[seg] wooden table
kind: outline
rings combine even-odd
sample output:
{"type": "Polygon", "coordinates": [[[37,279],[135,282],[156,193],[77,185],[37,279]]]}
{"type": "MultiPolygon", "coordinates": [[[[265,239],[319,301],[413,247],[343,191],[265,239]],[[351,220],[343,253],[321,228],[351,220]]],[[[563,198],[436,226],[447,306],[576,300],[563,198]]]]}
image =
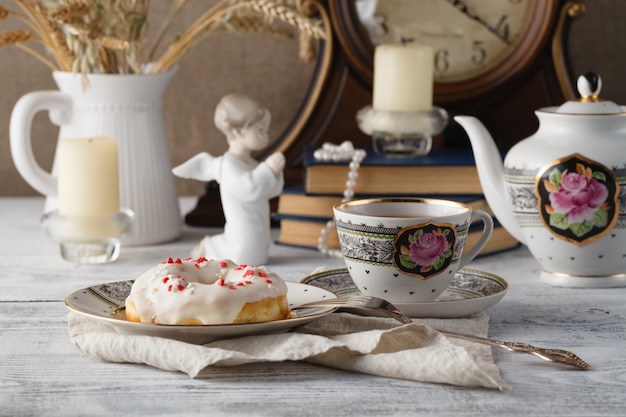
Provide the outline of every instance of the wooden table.
{"type": "MultiPolygon", "coordinates": [[[[190,379],[186,374],[162,371],[146,366],[97,362],[89,358],[69,341],[64,300],[67,294],[77,289],[103,282],[133,278],[166,256],[187,254],[208,230],[186,228],[179,241],[147,247],[123,247],[120,259],[112,264],[96,266],[74,266],[60,258],[57,245],[46,238],[38,227],[44,199],[36,198],[0,198],[0,416],[122,415],[127,416],[187,415],[326,416],[423,415],[452,416],[516,415],[571,416],[626,415],[626,289],[572,289],[551,287],[539,281],[539,266],[525,248],[475,260],[469,267],[498,274],[508,280],[511,289],[500,303],[488,310],[491,320],[490,337],[527,342],[540,346],[558,347],[574,351],[593,366],[593,371],[578,371],[545,362],[531,356],[494,351],[494,356],[503,377],[513,388],[506,392],[420,383],[348,373],[301,363],[260,364],[214,370],[211,378],[190,379]]],[[[319,266],[342,267],[342,260],[323,258],[313,251],[276,246],[272,248],[270,266],[288,280],[297,281],[319,266]]],[[[181,203],[185,212],[194,201],[184,198],[181,203]]]]}

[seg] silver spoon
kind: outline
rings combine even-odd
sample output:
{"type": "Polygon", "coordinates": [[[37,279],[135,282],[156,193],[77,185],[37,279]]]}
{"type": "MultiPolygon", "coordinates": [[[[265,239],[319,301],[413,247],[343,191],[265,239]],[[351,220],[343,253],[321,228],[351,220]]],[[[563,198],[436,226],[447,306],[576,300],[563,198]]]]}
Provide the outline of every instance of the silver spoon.
{"type": "MultiPolygon", "coordinates": [[[[497,347],[510,352],[530,354],[547,361],[561,363],[583,370],[590,370],[591,366],[572,352],[560,349],[544,348],[540,348],[526,343],[518,342],[510,342],[492,339],[471,335],[447,331],[436,330],[447,336],[468,341],[487,345],[497,347]]],[[[291,307],[292,311],[318,307],[335,307],[349,310],[351,309],[365,311],[372,313],[376,313],[391,317],[404,324],[412,324],[413,320],[391,303],[384,299],[370,296],[353,296],[349,297],[342,297],[311,302],[296,306],[291,307]]]]}

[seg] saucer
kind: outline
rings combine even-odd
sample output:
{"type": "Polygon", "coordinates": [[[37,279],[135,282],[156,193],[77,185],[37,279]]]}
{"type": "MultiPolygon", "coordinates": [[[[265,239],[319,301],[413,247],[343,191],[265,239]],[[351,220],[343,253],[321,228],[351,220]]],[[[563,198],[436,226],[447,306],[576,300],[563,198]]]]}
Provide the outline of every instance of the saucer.
{"type": "MultiPolygon", "coordinates": [[[[124,334],[143,335],[168,338],[196,344],[204,344],[214,340],[251,335],[285,332],[293,328],[335,311],[334,307],[304,309],[298,311],[294,317],[269,322],[215,325],[166,325],[131,322],[126,319],[124,302],[130,291],[133,281],[128,280],[102,284],[81,289],[68,295],[65,301],[67,307],[71,310],[83,315],[111,325],[119,333],[124,334]]],[[[337,298],[335,294],[322,288],[301,283],[286,282],[288,291],[287,298],[290,307],[301,305],[308,302],[331,298],[337,298]]]]}
{"type": "MultiPolygon", "coordinates": [[[[494,274],[468,269],[460,269],[455,275],[451,283],[441,295],[434,301],[415,303],[394,303],[397,307],[410,317],[417,318],[456,318],[468,316],[485,310],[494,305],[504,296],[509,287],[506,280],[494,274]]],[[[304,278],[301,283],[323,288],[340,296],[346,296],[360,294],[360,292],[350,276],[346,268],[317,273],[304,278]]]]}

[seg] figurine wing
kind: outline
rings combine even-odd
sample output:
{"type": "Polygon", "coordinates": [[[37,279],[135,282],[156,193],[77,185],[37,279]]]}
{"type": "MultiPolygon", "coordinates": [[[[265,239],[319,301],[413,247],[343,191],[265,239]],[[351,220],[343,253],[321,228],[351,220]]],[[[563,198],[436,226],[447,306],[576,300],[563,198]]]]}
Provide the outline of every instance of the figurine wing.
{"type": "Polygon", "coordinates": [[[173,174],[179,177],[187,179],[193,179],[201,181],[210,181],[216,179],[214,173],[214,165],[217,158],[205,152],[203,152],[194,156],[185,162],[177,166],[172,169],[173,174]]]}

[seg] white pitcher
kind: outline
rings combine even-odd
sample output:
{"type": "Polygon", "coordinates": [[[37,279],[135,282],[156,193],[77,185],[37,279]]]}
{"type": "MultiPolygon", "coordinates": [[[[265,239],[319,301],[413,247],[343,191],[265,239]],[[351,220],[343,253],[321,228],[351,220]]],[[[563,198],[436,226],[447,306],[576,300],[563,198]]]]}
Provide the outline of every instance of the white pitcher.
{"type": "Polygon", "coordinates": [[[87,74],[87,85],[80,74],[57,71],[52,73],[60,91],[41,91],[29,93],[20,98],[13,109],[10,125],[10,141],[13,160],[20,174],[34,189],[46,196],[46,212],[55,209],[57,188],[54,164],[50,173],[40,167],[34,158],[31,137],[31,126],[35,114],[40,111],[48,111],[51,122],[60,127],[59,138],[87,138],[97,136],[110,136],[118,141],[119,156],[120,204],[136,213],[132,231],[123,243],[134,245],[154,244],[171,240],[179,236],[182,224],[162,116],[162,97],[167,86],[176,71],[172,70],[165,73],[153,74],[87,74]]]}

